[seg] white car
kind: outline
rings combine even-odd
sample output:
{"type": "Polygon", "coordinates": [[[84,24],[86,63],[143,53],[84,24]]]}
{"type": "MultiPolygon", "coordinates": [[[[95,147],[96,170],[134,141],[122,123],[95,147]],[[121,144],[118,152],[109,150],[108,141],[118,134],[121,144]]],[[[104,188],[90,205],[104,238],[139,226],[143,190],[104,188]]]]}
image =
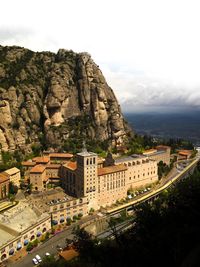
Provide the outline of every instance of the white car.
{"type": "Polygon", "coordinates": [[[36,259],[39,263],[43,261],[42,260],[40,256],[38,255],[35,256],[36,259]]]}
{"type": "Polygon", "coordinates": [[[46,252],[45,255],[46,256],[50,256],[50,253],[46,252]]]}
{"type": "Polygon", "coordinates": [[[33,258],[32,261],[36,266],[38,263],[39,263],[36,258],[33,258]]]}

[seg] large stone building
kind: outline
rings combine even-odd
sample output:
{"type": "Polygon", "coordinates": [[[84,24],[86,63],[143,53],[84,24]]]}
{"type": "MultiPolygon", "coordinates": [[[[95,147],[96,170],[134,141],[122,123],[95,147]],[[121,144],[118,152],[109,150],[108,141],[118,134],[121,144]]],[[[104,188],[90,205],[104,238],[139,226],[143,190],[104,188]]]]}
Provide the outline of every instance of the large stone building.
{"type": "Polygon", "coordinates": [[[49,205],[49,212],[51,215],[52,220],[52,224],[54,225],[66,222],[69,219],[73,220],[74,216],[79,217],[87,215],[88,210],[87,205],[87,199],[85,198],[81,198],[79,199],[75,198],[71,198],[67,197],[66,199],[61,201],[55,202],[50,202],[49,205]]]}
{"type": "Polygon", "coordinates": [[[147,158],[152,159],[158,162],[156,163],[159,163],[161,161],[167,165],[170,165],[170,156],[171,148],[168,146],[160,145],[155,148],[156,149],[151,149],[144,151],[143,155],[149,157],[147,158]]]}
{"type": "Polygon", "coordinates": [[[6,216],[0,216],[0,237],[1,235],[0,244],[0,262],[5,260],[19,251],[24,247],[25,247],[32,241],[38,238],[44,234],[51,229],[51,216],[46,213],[41,214],[40,216],[35,213],[30,207],[26,207],[26,208],[19,212],[19,210],[16,210],[16,215],[13,217],[14,209],[6,212],[6,216]]]}
{"type": "Polygon", "coordinates": [[[30,171],[30,184],[32,184],[33,190],[43,191],[46,187],[48,183],[48,177],[46,175],[46,167],[43,165],[35,165],[30,171]]]}
{"type": "Polygon", "coordinates": [[[61,173],[62,179],[62,184],[66,192],[71,195],[78,198],[87,197],[88,209],[93,208],[98,209],[102,206],[110,205],[114,203],[118,200],[127,196],[127,190],[132,187],[133,188],[152,183],[158,180],[157,171],[157,162],[144,156],[135,155],[131,157],[114,160],[109,156],[104,163],[104,166],[98,164],[98,158],[97,154],[85,150],[82,152],[77,154],[77,162],[69,162],[63,165],[61,173]]]}
{"type": "Polygon", "coordinates": [[[154,160],[148,158],[143,155],[132,155],[132,156],[116,159],[115,161],[115,165],[122,164],[127,167],[126,176],[126,190],[130,189],[131,188],[135,188],[147,185],[155,182],[158,180],[157,169],[157,162],[154,160]]]}

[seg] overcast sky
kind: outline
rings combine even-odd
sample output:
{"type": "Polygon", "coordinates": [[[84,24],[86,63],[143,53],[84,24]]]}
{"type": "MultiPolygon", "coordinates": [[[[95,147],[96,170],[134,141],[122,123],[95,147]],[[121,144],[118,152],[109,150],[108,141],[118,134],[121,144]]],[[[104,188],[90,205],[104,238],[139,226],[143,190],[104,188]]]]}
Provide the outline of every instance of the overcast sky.
{"type": "Polygon", "coordinates": [[[182,109],[198,109],[200,105],[200,17],[200,1],[187,0],[60,0],[1,0],[0,39],[0,45],[19,45],[37,51],[49,50],[55,52],[60,48],[71,49],[77,52],[87,51],[91,54],[93,59],[100,67],[107,81],[114,91],[124,111],[132,111],[165,110],[172,111],[182,109]]]}

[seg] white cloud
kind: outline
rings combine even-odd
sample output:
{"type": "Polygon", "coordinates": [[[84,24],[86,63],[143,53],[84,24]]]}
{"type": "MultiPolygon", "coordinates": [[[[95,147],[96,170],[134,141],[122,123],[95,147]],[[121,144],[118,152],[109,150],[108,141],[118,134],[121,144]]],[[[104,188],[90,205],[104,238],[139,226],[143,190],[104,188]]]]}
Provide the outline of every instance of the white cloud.
{"type": "Polygon", "coordinates": [[[77,52],[88,51],[103,70],[108,81],[115,91],[124,108],[163,106],[163,105],[198,106],[200,97],[198,91],[200,84],[200,40],[199,29],[200,21],[198,0],[100,0],[41,0],[1,0],[0,45],[18,45],[39,51],[50,50],[55,52],[60,48],[72,49],[77,52]]]}

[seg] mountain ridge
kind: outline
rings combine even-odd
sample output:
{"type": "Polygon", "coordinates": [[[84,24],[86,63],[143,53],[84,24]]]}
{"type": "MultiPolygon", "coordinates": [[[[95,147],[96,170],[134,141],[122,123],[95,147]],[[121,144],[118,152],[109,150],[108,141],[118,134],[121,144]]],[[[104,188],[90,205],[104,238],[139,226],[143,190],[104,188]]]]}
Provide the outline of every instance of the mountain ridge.
{"type": "Polygon", "coordinates": [[[32,144],[39,144],[43,143],[48,148],[52,147],[59,150],[70,138],[75,140],[75,138],[97,140],[102,142],[109,141],[110,145],[120,145],[125,143],[128,136],[132,135],[131,129],[125,121],[120,107],[112,89],[108,85],[98,65],[94,62],[89,54],[85,52],[81,53],[76,53],[71,50],[59,49],[57,53],[47,52],[34,52],[26,48],[15,46],[0,46],[0,142],[1,146],[4,151],[13,151],[17,149],[27,151],[31,151],[32,144]]]}

